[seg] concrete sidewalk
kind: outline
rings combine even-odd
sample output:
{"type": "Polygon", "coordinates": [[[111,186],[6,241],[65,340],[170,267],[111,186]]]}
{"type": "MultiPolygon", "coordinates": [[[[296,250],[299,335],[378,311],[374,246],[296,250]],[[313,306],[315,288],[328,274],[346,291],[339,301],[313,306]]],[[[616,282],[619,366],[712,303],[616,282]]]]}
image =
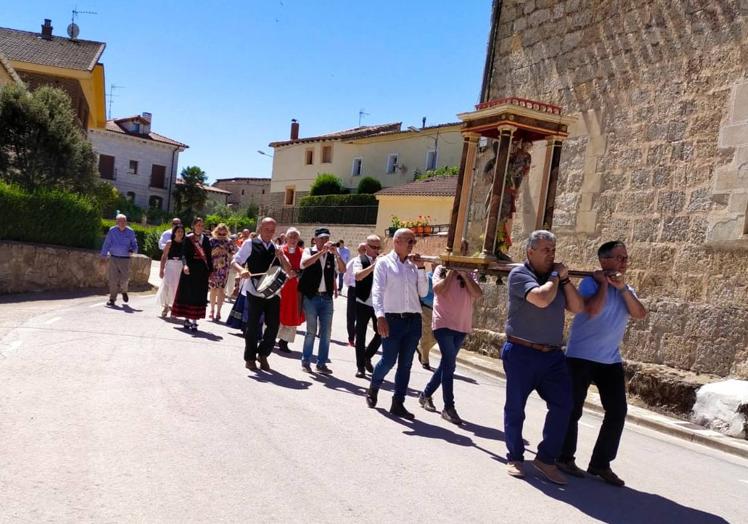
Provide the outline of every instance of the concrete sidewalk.
{"type": "MultiPolygon", "coordinates": [[[[627,422],[659,431],[679,438],[748,459],[748,441],[730,437],[687,421],[663,415],[629,403],[628,409],[627,422]]],[[[458,355],[458,364],[489,374],[504,380],[505,376],[500,360],[476,353],[462,350],[458,355]]],[[[600,414],[604,413],[596,388],[592,386],[589,391],[585,405],[586,409],[600,414]]],[[[438,352],[438,345],[432,351],[438,352]]]]}

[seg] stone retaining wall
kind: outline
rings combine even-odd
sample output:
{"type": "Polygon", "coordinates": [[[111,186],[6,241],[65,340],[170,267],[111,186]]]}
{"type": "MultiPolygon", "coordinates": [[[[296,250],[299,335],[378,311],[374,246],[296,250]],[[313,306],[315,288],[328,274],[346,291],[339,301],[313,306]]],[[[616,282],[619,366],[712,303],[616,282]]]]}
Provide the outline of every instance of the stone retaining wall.
{"type": "MultiPolygon", "coordinates": [[[[89,288],[105,288],[107,284],[107,263],[102,261],[97,251],[40,244],[32,244],[10,241],[0,241],[0,294],[20,293],[89,288]]],[[[151,259],[143,255],[137,255],[132,258],[130,286],[134,289],[147,288],[151,265],[151,259]]]]}

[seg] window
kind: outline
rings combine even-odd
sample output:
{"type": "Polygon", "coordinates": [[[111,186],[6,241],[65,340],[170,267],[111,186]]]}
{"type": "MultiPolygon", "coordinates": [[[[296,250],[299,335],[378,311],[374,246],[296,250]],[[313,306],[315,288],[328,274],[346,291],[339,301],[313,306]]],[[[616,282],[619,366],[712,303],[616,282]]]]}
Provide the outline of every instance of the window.
{"type": "Polygon", "coordinates": [[[263,188],[262,192],[263,196],[265,194],[265,190],[263,188]]]}
{"type": "Polygon", "coordinates": [[[425,170],[432,170],[436,169],[437,163],[437,151],[427,151],[426,156],[426,161],[425,170]]]}
{"type": "Polygon", "coordinates": [[[126,195],[127,200],[131,203],[134,203],[135,201],[136,196],[134,192],[127,192],[126,195]]]}
{"type": "Polygon", "coordinates": [[[152,209],[156,209],[161,210],[163,205],[163,198],[159,196],[153,195],[149,197],[149,208],[152,209]]]}
{"type": "Polygon", "coordinates": [[[324,163],[331,163],[332,161],[332,145],[323,145],[322,148],[322,157],[321,162],[324,163]]]}
{"type": "Polygon", "coordinates": [[[101,178],[111,180],[115,180],[116,176],[116,172],[114,167],[115,161],[115,157],[113,156],[101,154],[99,157],[99,171],[101,178]]]}
{"type": "Polygon", "coordinates": [[[314,150],[312,149],[306,149],[305,152],[305,165],[313,165],[314,161],[314,150]]]}
{"type": "Polygon", "coordinates": [[[165,188],[165,172],[166,168],[165,166],[153,164],[150,183],[150,187],[159,188],[165,188]]]}
{"type": "Polygon", "coordinates": [[[362,158],[355,158],[353,159],[351,175],[354,176],[360,176],[362,173],[362,158]]]}
{"type": "Polygon", "coordinates": [[[286,188],[285,192],[284,203],[285,206],[292,206],[294,205],[295,197],[295,189],[293,188],[286,188]]]}
{"type": "Polygon", "coordinates": [[[245,195],[245,191],[243,188],[241,191],[241,195],[243,196],[245,195]]]}
{"type": "Polygon", "coordinates": [[[137,175],[138,173],[138,161],[130,160],[129,163],[128,170],[128,174],[137,175]]]}
{"type": "Polygon", "coordinates": [[[394,174],[396,169],[398,165],[398,153],[389,154],[387,159],[386,170],[386,174],[394,174]]]}

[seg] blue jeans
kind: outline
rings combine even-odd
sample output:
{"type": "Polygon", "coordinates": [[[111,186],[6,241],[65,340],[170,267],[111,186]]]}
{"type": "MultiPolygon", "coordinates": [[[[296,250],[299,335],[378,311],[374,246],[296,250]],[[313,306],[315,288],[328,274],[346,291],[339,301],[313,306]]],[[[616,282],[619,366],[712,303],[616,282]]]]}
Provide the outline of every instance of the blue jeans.
{"type": "Polygon", "coordinates": [[[544,463],[553,465],[561,453],[572,408],[571,380],[567,367],[564,353],[560,351],[546,353],[520,345],[507,342],[503,348],[502,355],[503,365],[506,375],[506,399],[504,411],[505,438],[508,450],[508,461],[522,461],[524,457],[524,445],[522,434],[526,402],[531,393],[534,389],[546,403],[548,410],[543,429],[543,441],[538,445],[537,458],[544,463]]]}
{"type": "Polygon", "coordinates": [[[454,407],[454,398],[453,389],[454,375],[456,364],[456,357],[467,334],[447,328],[440,328],[433,331],[433,334],[438,343],[441,354],[441,359],[439,365],[432,375],[432,377],[423,392],[424,396],[431,397],[441,384],[443,399],[445,408],[449,408],[454,407]]]}
{"type": "Polygon", "coordinates": [[[420,314],[413,314],[404,318],[395,315],[387,314],[386,319],[389,326],[389,336],[382,339],[382,356],[374,369],[371,380],[371,388],[380,389],[385,377],[397,361],[398,366],[395,377],[395,389],[393,400],[403,402],[405,398],[408,386],[413,357],[421,336],[421,321],[420,314]]]}
{"type": "Polygon", "coordinates": [[[306,320],[306,334],[304,340],[302,356],[302,362],[309,363],[311,359],[319,321],[320,325],[319,333],[320,339],[318,352],[317,365],[322,365],[327,363],[328,359],[333,311],[333,301],[332,296],[326,295],[315,295],[313,298],[303,297],[303,309],[306,320]]]}

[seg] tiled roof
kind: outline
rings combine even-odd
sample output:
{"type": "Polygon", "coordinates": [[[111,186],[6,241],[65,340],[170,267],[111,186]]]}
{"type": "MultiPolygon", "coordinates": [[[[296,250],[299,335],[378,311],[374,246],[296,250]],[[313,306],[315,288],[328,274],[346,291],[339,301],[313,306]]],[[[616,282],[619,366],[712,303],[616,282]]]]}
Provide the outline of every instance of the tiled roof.
{"type": "Polygon", "coordinates": [[[0,50],[0,67],[4,69],[11,78],[18,84],[22,84],[22,81],[4,54],[0,50]]]}
{"type": "Polygon", "coordinates": [[[407,184],[386,188],[376,193],[377,196],[455,196],[457,184],[457,176],[447,176],[445,177],[435,177],[422,180],[418,180],[407,184]]]}
{"type": "Polygon", "coordinates": [[[106,130],[109,131],[134,137],[151,140],[175,146],[179,146],[187,149],[189,146],[154,132],[147,134],[143,134],[129,133],[116,122],[121,121],[129,120],[128,117],[123,119],[111,120],[106,121],[106,130]]]}
{"type": "Polygon", "coordinates": [[[224,182],[234,182],[255,181],[260,181],[270,183],[272,178],[260,177],[235,177],[233,178],[220,178],[215,180],[215,183],[224,182]]]}
{"type": "MultiPolygon", "coordinates": [[[[226,191],[221,189],[206,185],[200,185],[201,188],[206,191],[215,193],[224,194],[230,195],[232,193],[230,191],[226,191]]],[[[180,178],[177,178],[176,182],[179,186],[184,184],[184,180],[180,178]]]]}
{"type": "Polygon", "coordinates": [[[97,63],[105,47],[105,43],[83,40],[72,40],[66,37],[53,36],[51,40],[44,40],[39,33],[23,31],[7,28],[0,28],[0,49],[9,60],[70,69],[91,71],[97,63]]]}
{"type": "Polygon", "coordinates": [[[402,134],[402,135],[411,134],[413,135],[447,127],[462,126],[463,122],[450,122],[452,123],[447,123],[424,127],[418,128],[417,127],[415,131],[408,129],[403,130],[399,129],[387,132],[378,133],[376,136],[384,136],[402,134]]]}
{"type": "Polygon", "coordinates": [[[288,145],[333,140],[345,140],[366,137],[380,134],[400,131],[402,123],[392,123],[368,126],[363,126],[312,137],[302,138],[295,140],[278,141],[269,143],[269,147],[280,147],[288,145]]]}

